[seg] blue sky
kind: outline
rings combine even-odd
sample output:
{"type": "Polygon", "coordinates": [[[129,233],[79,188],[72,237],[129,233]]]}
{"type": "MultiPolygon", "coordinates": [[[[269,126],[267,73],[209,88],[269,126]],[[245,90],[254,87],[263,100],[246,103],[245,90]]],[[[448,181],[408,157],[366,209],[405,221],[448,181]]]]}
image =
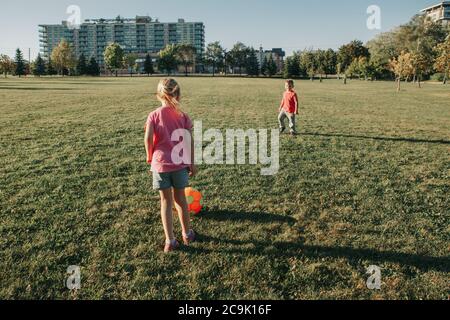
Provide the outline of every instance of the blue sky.
{"type": "Polygon", "coordinates": [[[30,47],[33,58],[37,54],[39,45],[38,38],[38,24],[58,23],[67,18],[66,9],[69,5],[77,5],[81,8],[83,20],[89,18],[113,18],[120,14],[125,17],[133,17],[137,15],[148,15],[158,18],[164,22],[172,22],[181,17],[189,21],[203,21],[206,26],[206,42],[218,40],[226,47],[230,47],[237,41],[256,47],[262,45],[266,48],[281,47],[288,52],[311,47],[316,48],[335,48],[354,39],[369,40],[380,31],[368,30],[366,26],[368,15],[366,11],[369,5],[377,5],[381,8],[382,32],[406,22],[423,8],[440,1],[438,0],[345,0],[340,1],[330,0],[286,0],[282,1],[270,0],[113,0],[41,0],[34,1],[4,1],[0,13],[0,53],[13,54],[15,48],[19,47],[27,52],[30,47]]]}

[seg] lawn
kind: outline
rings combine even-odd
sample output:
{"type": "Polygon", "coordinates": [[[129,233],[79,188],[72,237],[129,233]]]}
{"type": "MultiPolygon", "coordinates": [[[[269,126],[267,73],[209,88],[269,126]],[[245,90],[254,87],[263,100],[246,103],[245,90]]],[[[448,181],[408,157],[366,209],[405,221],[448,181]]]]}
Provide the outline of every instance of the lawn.
{"type": "MultiPolygon", "coordinates": [[[[426,83],[421,90],[412,84],[405,84],[401,93],[396,92],[394,83],[351,81],[346,86],[336,80],[296,82],[301,98],[301,115],[298,120],[299,137],[281,136],[280,173],[275,176],[261,176],[259,166],[202,166],[192,185],[204,193],[206,210],[193,219],[201,241],[174,254],[165,255],[160,251],[164,238],[160,221],[158,195],[153,191],[143,148],[143,127],[148,113],[159,106],[153,95],[158,78],[76,78],[14,79],[0,79],[0,298],[45,299],[445,299],[449,298],[450,202],[450,86],[426,83]],[[65,288],[66,270],[69,265],[81,266],[82,289],[73,293],[65,288]],[[380,266],[382,273],[382,290],[368,290],[366,269],[371,265],[380,266]]],[[[258,79],[178,78],[182,86],[184,108],[194,120],[203,120],[203,128],[277,128],[277,111],[284,84],[281,80],[258,79]]],[[[177,236],[181,232],[177,222],[177,236]]]]}

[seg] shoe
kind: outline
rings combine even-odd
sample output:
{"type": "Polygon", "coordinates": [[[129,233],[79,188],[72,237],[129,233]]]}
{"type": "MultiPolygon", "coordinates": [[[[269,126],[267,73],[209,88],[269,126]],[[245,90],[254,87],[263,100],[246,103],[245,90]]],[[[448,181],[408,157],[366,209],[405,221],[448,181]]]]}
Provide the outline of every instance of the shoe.
{"type": "Polygon", "coordinates": [[[280,128],[279,131],[280,129],[280,133],[284,133],[285,129],[286,128],[280,128]]]}
{"type": "Polygon", "coordinates": [[[293,131],[291,131],[290,134],[292,136],[297,136],[298,135],[297,132],[293,131]]]}
{"type": "Polygon", "coordinates": [[[191,230],[188,235],[189,236],[185,237],[183,235],[183,242],[185,246],[189,246],[191,243],[195,242],[196,238],[196,235],[194,231],[192,230],[191,230]]]}
{"type": "Polygon", "coordinates": [[[179,248],[179,244],[178,241],[175,240],[175,241],[169,244],[165,243],[164,253],[169,253],[174,251],[178,249],[179,248]]]}

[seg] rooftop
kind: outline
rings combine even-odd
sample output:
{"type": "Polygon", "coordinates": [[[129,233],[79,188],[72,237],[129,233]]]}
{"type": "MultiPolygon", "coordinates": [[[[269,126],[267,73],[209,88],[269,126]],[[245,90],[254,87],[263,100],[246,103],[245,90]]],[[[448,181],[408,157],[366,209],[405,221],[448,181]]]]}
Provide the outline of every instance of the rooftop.
{"type": "MultiPolygon", "coordinates": [[[[149,17],[151,16],[136,16],[136,18],[126,18],[119,16],[113,19],[106,19],[102,18],[96,19],[87,19],[82,23],[87,24],[134,24],[139,23],[143,24],[148,23],[160,23],[160,22],[157,17],[156,19],[149,17]]],[[[177,22],[171,22],[168,24],[175,24],[177,23],[182,24],[187,22],[185,20],[180,18],[177,22]]],[[[48,26],[47,24],[41,24],[40,27],[43,27],[48,26]]],[[[62,25],[68,24],[67,23],[67,21],[62,21],[62,25]]],[[[192,23],[202,23],[200,22],[189,22],[192,23]]]]}
{"type": "Polygon", "coordinates": [[[439,8],[443,6],[450,6],[450,1],[443,1],[439,3],[426,8],[421,10],[421,12],[425,12],[431,10],[439,8]]]}
{"type": "Polygon", "coordinates": [[[136,16],[136,18],[124,18],[120,16],[117,17],[113,19],[106,19],[102,18],[98,19],[89,19],[85,20],[85,23],[90,23],[107,24],[128,23],[144,23],[159,22],[158,19],[153,20],[150,16],[136,16]]]}

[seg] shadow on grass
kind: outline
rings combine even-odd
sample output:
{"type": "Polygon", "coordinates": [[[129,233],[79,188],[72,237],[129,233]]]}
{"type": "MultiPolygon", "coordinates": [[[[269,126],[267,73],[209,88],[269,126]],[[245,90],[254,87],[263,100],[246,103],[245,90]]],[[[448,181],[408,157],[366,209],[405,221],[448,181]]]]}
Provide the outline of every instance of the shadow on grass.
{"type": "MultiPolygon", "coordinates": [[[[220,249],[221,253],[261,255],[276,258],[306,257],[311,259],[330,258],[343,258],[355,263],[360,263],[361,260],[369,261],[373,264],[393,263],[397,263],[404,266],[411,266],[423,271],[428,271],[432,270],[440,272],[450,272],[450,257],[434,257],[388,251],[379,251],[371,249],[359,249],[348,247],[336,247],[313,245],[306,245],[299,243],[289,242],[245,241],[224,239],[220,239],[203,235],[199,235],[198,239],[200,243],[203,242],[233,246],[231,249],[220,249]],[[252,249],[247,248],[249,244],[253,245],[252,249]],[[237,248],[240,246],[246,246],[246,248],[237,248]]],[[[196,253],[213,253],[212,250],[190,247],[186,250],[196,253]]]]}
{"type": "Polygon", "coordinates": [[[260,212],[255,212],[247,213],[231,211],[205,211],[200,217],[200,219],[205,220],[213,220],[222,222],[225,221],[243,221],[259,223],[265,223],[276,222],[294,224],[297,220],[291,217],[273,214],[260,212]]]}
{"type": "Polygon", "coordinates": [[[336,134],[313,133],[301,133],[301,135],[308,136],[331,137],[346,138],[363,139],[383,141],[396,142],[422,143],[435,144],[442,144],[446,145],[450,144],[450,141],[441,139],[441,140],[418,139],[414,138],[392,137],[378,137],[358,135],[336,134]]]}
{"type": "MultiPolygon", "coordinates": [[[[233,239],[216,238],[199,234],[198,239],[199,243],[211,243],[217,245],[225,245],[229,248],[220,249],[221,253],[238,254],[244,254],[270,256],[274,258],[278,258],[305,257],[314,259],[327,258],[344,258],[354,263],[360,263],[361,260],[369,261],[374,264],[381,264],[387,262],[408,266],[412,266],[423,271],[427,271],[432,270],[440,272],[450,272],[450,256],[436,257],[390,251],[380,251],[372,249],[358,248],[354,248],[346,246],[341,247],[337,246],[336,247],[315,245],[306,245],[300,242],[272,241],[245,241],[233,239]]],[[[205,220],[213,220],[221,222],[226,221],[248,221],[256,223],[265,223],[276,222],[293,224],[296,220],[294,218],[267,213],[258,212],[252,213],[248,213],[225,211],[209,211],[201,215],[200,219],[205,220]]],[[[214,251],[197,247],[190,247],[186,249],[193,253],[213,253],[214,251]]]]}
{"type": "Polygon", "coordinates": [[[64,91],[75,90],[72,88],[51,88],[27,87],[19,87],[9,86],[11,87],[0,86],[0,90],[15,90],[22,91],[20,90],[29,91],[64,91]]]}
{"type": "Polygon", "coordinates": [[[46,85],[50,84],[69,85],[133,85],[133,83],[125,82],[105,82],[101,81],[83,82],[70,82],[66,81],[54,82],[44,81],[39,84],[46,84],[46,85]]]}

